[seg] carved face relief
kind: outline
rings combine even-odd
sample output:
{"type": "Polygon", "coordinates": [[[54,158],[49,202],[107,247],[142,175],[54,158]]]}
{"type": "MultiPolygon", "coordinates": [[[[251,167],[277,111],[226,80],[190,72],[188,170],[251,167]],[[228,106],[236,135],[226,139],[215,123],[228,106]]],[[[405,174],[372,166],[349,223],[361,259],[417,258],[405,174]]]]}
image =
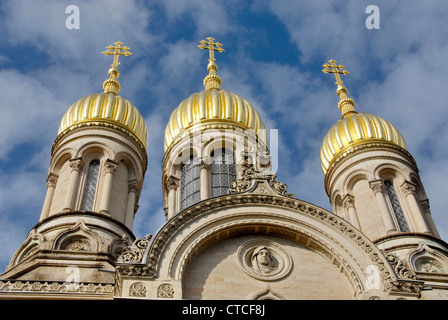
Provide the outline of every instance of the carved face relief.
{"type": "Polygon", "coordinates": [[[282,278],[288,274],[292,266],[292,261],[287,252],[276,243],[268,240],[261,239],[259,240],[252,240],[245,243],[238,249],[238,256],[239,262],[245,272],[258,280],[269,281],[277,280],[282,278]]]}

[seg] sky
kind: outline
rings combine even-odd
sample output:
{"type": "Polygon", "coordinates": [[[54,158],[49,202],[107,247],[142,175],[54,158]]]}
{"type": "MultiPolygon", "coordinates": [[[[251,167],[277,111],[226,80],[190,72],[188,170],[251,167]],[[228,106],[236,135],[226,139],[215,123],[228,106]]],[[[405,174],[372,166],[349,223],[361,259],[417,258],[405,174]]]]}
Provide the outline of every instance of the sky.
{"type": "Polygon", "coordinates": [[[343,1],[259,0],[249,1],[227,0],[155,0],[151,1],[125,0],[66,1],[62,0],[1,0],[0,5],[0,184],[0,273],[4,270],[15,252],[38,221],[45,196],[50,154],[62,117],[71,105],[83,97],[100,91],[113,58],[101,54],[105,47],[119,40],[131,48],[132,56],[120,58],[120,95],[132,102],[145,118],[149,133],[148,152],[149,161],[134,226],[134,234],[139,237],[155,233],[165,221],[161,187],[164,129],[171,113],[182,100],[203,89],[202,81],[207,73],[208,52],[197,48],[199,41],[211,36],[223,45],[225,52],[215,54],[223,89],[236,93],[248,100],[259,112],[268,129],[278,129],[278,180],[288,185],[288,191],[301,199],[331,211],[331,205],[324,189],[324,177],[320,167],[319,151],[324,137],[330,128],[341,117],[333,76],[321,72],[323,64],[332,58],[344,65],[350,73],[343,80],[359,111],[379,115],[394,124],[404,137],[408,150],[417,162],[421,179],[430,202],[432,216],[443,239],[448,240],[448,218],[445,212],[445,198],[448,194],[448,104],[446,99],[448,70],[448,2],[444,0],[417,1],[413,0],[399,1],[359,0],[343,1]],[[69,28],[75,21],[67,9],[71,4],[79,8],[79,28],[69,28]],[[371,21],[373,11],[365,11],[370,4],[378,9],[378,19],[371,21]],[[366,21],[375,23],[375,28],[367,27],[366,21]]]}

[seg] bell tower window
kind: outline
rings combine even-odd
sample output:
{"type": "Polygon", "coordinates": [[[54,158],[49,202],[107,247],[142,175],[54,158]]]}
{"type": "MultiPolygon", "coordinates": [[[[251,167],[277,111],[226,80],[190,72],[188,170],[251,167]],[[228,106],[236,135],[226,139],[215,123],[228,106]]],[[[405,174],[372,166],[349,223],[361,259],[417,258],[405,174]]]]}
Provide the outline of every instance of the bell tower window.
{"type": "Polygon", "coordinates": [[[400,231],[405,232],[410,232],[410,230],[404,214],[395,189],[392,181],[388,180],[385,180],[384,183],[388,198],[391,206],[396,218],[396,220],[400,229],[400,231]]]}
{"type": "Polygon", "coordinates": [[[226,149],[222,149],[220,150],[215,150],[212,155],[211,172],[212,196],[217,196],[221,195],[226,194],[232,183],[232,181],[236,180],[236,167],[235,160],[233,152],[226,149]]]}
{"type": "Polygon", "coordinates": [[[191,157],[188,163],[182,164],[180,175],[180,210],[184,209],[200,201],[200,167],[196,158],[191,157]]]}
{"type": "Polygon", "coordinates": [[[84,211],[92,211],[94,207],[96,191],[97,187],[99,172],[100,164],[99,160],[95,159],[90,162],[88,170],[86,182],[84,192],[82,205],[81,209],[84,211]]]}

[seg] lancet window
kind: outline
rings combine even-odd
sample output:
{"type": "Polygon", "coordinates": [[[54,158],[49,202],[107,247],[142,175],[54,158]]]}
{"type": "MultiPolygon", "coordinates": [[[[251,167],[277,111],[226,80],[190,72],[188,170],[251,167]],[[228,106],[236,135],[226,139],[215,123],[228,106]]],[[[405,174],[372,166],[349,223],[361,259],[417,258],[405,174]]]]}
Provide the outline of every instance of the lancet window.
{"type": "Polygon", "coordinates": [[[196,158],[192,157],[186,163],[182,164],[181,168],[180,177],[180,210],[184,209],[200,201],[200,167],[198,162],[196,158]]]}
{"type": "Polygon", "coordinates": [[[396,220],[400,229],[400,231],[405,232],[409,232],[410,230],[404,214],[400,203],[395,189],[392,181],[388,180],[385,180],[384,183],[386,191],[392,210],[395,215],[396,220]]]}
{"type": "Polygon", "coordinates": [[[91,161],[88,168],[87,177],[85,185],[82,205],[81,209],[85,211],[92,211],[94,207],[96,191],[97,187],[99,173],[100,167],[100,161],[96,159],[91,161]]]}
{"type": "Polygon", "coordinates": [[[233,181],[236,180],[236,167],[235,160],[233,152],[226,149],[222,149],[218,150],[215,150],[211,158],[212,159],[211,166],[211,176],[212,196],[217,196],[221,195],[226,194],[228,190],[231,186],[233,181]]]}

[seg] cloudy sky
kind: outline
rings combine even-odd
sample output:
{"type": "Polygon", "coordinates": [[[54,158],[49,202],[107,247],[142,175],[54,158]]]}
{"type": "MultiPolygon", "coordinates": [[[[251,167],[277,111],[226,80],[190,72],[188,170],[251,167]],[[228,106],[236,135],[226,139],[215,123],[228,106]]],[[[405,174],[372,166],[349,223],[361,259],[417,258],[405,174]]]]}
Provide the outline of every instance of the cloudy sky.
{"type": "Polygon", "coordinates": [[[46,192],[45,182],[50,160],[50,151],[62,117],[72,103],[92,93],[101,91],[112,58],[100,54],[107,46],[119,40],[131,48],[133,55],[120,59],[120,94],[137,106],[146,120],[149,131],[149,165],[133,232],[140,237],[154,233],[164,221],[161,187],[161,166],[163,155],[163,132],[171,112],[188,96],[203,89],[202,82],[206,73],[208,52],[196,48],[199,41],[212,35],[227,51],[216,55],[223,89],[237,93],[251,102],[261,114],[268,128],[278,129],[279,179],[300,199],[331,209],[323,184],[319,153],[322,140],[328,130],[340,117],[333,77],[321,72],[322,64],[332,58],[346,66],[351,73],[343,79],[357,105],[357,110],[382,116],[394,124],[405,138],[409,151],[416,159],[431,207],[432,215],[444,240],[448,240],[448,218],[444,211],[448,187],[448,104],[446,99],[448,71],[448,1],[375,1],[227,0],[155,0],[151,1],[111,0],[80,1],[46,0],[1,0],[0,5],[0,137],[0,272],[4,270],[13,254],[38,220],[46,192]],[[79,29],[66,29],[66,7],[75,4],[79,9],[79,29]],[[373,3],[380,9],[379,29],[368,29],[366,8],[373,3]]]}

